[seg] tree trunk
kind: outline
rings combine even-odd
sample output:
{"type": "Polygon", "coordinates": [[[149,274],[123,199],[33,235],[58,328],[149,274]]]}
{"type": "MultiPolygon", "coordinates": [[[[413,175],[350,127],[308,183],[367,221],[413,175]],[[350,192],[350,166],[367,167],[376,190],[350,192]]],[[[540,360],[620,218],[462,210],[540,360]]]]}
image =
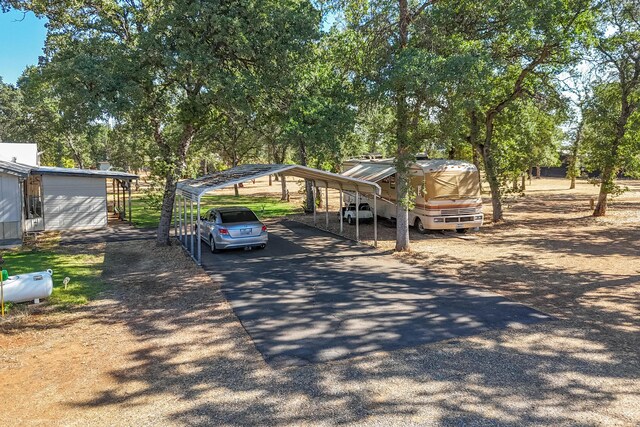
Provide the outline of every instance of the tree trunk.
{"type": "Polygon", "coordinates": [[[521,176],[521,183],[522,191],[524,192],[526,189],[526,173],[522,173],[521,176]]]}
{"type": "Polygon", "coordinates": [[[284,200],[288,201],[287,192],[286,177],[284,176],[282,176],[280,180],[281,182],[281,189],[282,193],[281,196],[281,200],[286,201],[284,200]]]}
{"type": "Polygon", "coordinates": [[[632,113],[633,109],[628,100],[630,96],[628,92],[623,91],[620,115],[616,124],[616,134],[612,143],[610,155],[605,161],[602,174],[598,202],[592,215],[597,217],[606,215],[608,196],[615,188],[615,184],[616,164],[618,163],[619,149],[620,144],[625,135],[627,122],[632,113]]]}
{"type": "Polygon", "coordinates": [[[305,211],[309,213],[313,212],[314,208],[313,191],[313,181],[307,179],[306,181],[305,179],[305,211]]]}
{"type": "MultiPolygon", "coordinates": [[[[195,134],[195,128],[190,124],[184,126],[177,152],[177,158],[174,162],[173,167],[165,174],[165,185],[156,242],[158,246],[166,246],[170,245],[170,230],[174,207],[177,181],[183,174],[186,169],[186,156],[195,134]]],[[[167,146],[164,142],[158,126],[155,131],[155,139],[159,146],[164,149],[165,158],[172,157],[167,146]]]]}
{"type": "Polygon", "coordinates": [[[493,110],[488,113],[485,120],[485,137],[484,142],[480,148],[484,164],[486,177],[490,187],[493,211],[492,219],[494,224],[503,221],[502,193],[498,174],[498,170],[492,150],[492,139],[494,126],[493,121],[498,111],[493,110]]]}
{"type": "Polygon", "coordinates": [[[485,162],[486,173],[491,192],[493,213],[492,217],[493,223],[497,223],[503,221],[503,212],[501,196],[501,190],[499,180],[495,173],[494,162],[491,154],[482,154],[485,162]]]}
{"type": "Polygon", "coordinates": [[[477,147],[472,145],[473,155],[473,164],[475,165],[477,173],[479,185],[480,192],[481,194],[483,190],[482,187],[482,178],[481,173],[479,156],[477,147]]]}
{"type": "MultiPolygon", "coordinates": [[[[313,212],[314,207],[313,194],[313,184],[311,180],[305,179],[305,199],[304,210],[307,212],[313,212]]],[[[300,164],[303,166],[307,166],[307,162],[306,147],[303,141],[301,139],[299,142],[299,154],[300,164]]]]}
{"type": "Polygon", "coordinates": [[[603,172],[601,178],[600,191],[599,189],[598,201],[592,215],[596,217],[605,216],[606,214],[608,199],[608,195],[613,187],[614,182],[613,177],[614,177],[613,168],[608,165],[603,172]]]}
{"type": "MultiPolygon", "coordinates": [[[[396,130],[397,152],[395,163],[397,171],[396,178],[397,203],[396,204],[396,251],[406,251],[410,249],[408,215],[408,206],[409,202],[408,198],[410,179],[409,171],[411,156],[409,152],[408,129],[408,117],[405,82],[400,81],[396,90],[396,130]]],[[[399,53],[407,48],[409,16],[407,0],[399,0],[399,53]]]]}
{"type": "MultiPolygon", "coordinates": [[[[238,166],[239,162],[234,152],[234,156],[232,162],[232,168],[234,168],[238,166]]],[[[234,195],[235,197],[239,197],[239,186],[238,184],[234,184],[234,195]]]]}
{"type": "Polygon", "coordinates": [[[316,204],[319,209],[323,208],[323,204],[322,193],[318,187],[316,187],[316,204]]]}
{"type": "Polygon", "coordinates": [[[494,223],[502,222],[503,218],[503,212],[501,188],[494,159],[493,154],[487,144],[483,144],[481,148],[485,169],[486,178],[490,187],[493,211],[492,219],[494,223]]]}
{"type": "Polygon", "coordinates": [[[81,153],[79,151],[75,145],[73,141],[73,137],[69,136],[67,140],[68,142],[69,147],[71,150],[77,164],[80,169],[84,169],[84,164],[81,153]]]}
{"type": "Polygon", "coordinates": [[[536,165],[536,179],[541,179],[541,167],[538,165],[536,165]]]}

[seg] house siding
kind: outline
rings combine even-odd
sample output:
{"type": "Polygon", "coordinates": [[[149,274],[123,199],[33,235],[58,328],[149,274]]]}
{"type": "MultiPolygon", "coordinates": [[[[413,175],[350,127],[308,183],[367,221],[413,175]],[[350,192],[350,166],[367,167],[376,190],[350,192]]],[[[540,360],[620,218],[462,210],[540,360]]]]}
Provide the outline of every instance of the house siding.
{"type": "Polygon", "coordinates": [[[106,196],[105,178],[56,176],[43,175],[42,187],[44,199],[43,203],[45,230],[70,230],[103,228],[107,226],[106,196]]]}
{"type": "Polygon", "coordinates": [[[13,245],[20,242],[22,238],[21,196],[19,179],[17,176],[0,173],[0,246],[13,245]]]}

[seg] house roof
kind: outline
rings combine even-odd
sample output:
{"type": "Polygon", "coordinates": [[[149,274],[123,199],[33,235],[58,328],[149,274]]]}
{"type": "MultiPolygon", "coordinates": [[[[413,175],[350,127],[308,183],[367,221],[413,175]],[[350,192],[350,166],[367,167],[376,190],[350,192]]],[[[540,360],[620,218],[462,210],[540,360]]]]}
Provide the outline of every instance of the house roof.
{"type": "Polygon", "coordinates": [[[26,177],[30,174],[35,175],[53,175],[66,176],[89,177],[105,178],[126,179],[137,179],[138,175],[110,170],[109,171],[70,168],[35,166],[26,165],[21,163],[11,162],[0,160],[0,172],[22,177],[26,177]]]}
{"type": "Polygon", "coordinates": [[[90,177],[125,179],[138,179],[137,175],[124,172],[120,172],[111,170],[78,169],[74,168],[48,167],[39,166],[32,168],[31,173],[38,175],[54,175],[67,176],[90,177]]]}
{"type": "Polygon", "coordinates": [[[0,160],[0,172],[20,177],[26,178],[29,174],[32,168],[33,167],[19,163],[0,160]]]}
{"type": "Polygon", "coordinates": [[[315,181],[317,186],[352,191],[359,191],[380,194],[380,187],[372,182],[298,165],[270,164],[247,164],[194,179],[183,180],[177,184],[178,190],[189,195],[198,197],[210,192],[254,179],[273,174],[278,174],[288,176],[294,176],[315,181]]]}

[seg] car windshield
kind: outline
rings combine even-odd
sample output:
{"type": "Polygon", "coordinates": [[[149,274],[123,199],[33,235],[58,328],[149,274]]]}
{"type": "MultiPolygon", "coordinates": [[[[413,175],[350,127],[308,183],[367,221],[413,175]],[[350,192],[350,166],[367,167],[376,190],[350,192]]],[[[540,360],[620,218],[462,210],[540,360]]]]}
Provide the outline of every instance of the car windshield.
{"type": "Polygon", "coordinates": [[[255,214],[250,211],[240,210],[238,211],[232,211],[220,212],[221,219],[222,223],[252,222],[258,220],[255,214]]]}

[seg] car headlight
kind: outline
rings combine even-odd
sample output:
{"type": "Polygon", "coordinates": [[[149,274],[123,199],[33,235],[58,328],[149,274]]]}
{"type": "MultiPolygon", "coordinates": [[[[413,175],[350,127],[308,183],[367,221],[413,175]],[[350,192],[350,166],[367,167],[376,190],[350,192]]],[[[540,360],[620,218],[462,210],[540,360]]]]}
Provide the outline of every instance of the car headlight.
{"type": "Polygon", "coordinates": [[[482,220],[483,216],[482,218],[482,215],[477,215],[474,217],[474,221],[475,220],[477,221],[482,220]]]}
{"type": "Polygon", "coordinates": [[[435,218],[434,217],[433,222],[435,222],[439,223],[444,222],[444,218],[435,218]]]}

